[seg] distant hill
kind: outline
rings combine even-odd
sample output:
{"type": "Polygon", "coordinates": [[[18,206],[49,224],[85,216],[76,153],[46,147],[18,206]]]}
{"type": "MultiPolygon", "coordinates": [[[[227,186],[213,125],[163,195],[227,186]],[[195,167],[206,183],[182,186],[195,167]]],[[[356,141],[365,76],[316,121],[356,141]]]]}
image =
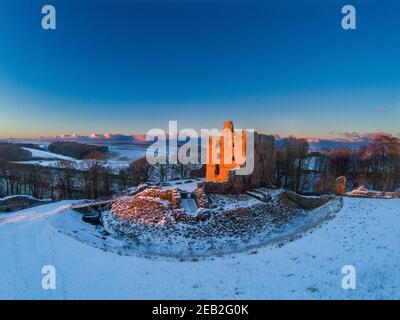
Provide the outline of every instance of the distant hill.
{"type": "Polygon", "coordinates": [[[108,147],[104,146],[92,145],[75,142],[67,141],[57,141],[49,144],[48,149],[50,152],[70,157],[77,159],[100,159],[105,158],[105,155],[108,151],[108,147]]]}
{"type": "MultiPolygon", "coordinates": [[[[364,140],[355,141],[341,140],[319,139],[307,139],[309,143],[310,149],[310,151],[318,151],[330,149],[342,148],[346,148],[356,150],[357,150],[361,147],[370,145],[370,141],[366,139],[364,140]]],[[[278,147],[282,146],[283,144],[283,139],[277,139],[276,142],[278,147]]]]}
{"type": "Polygon", "coordinates": [[[319,139],[319,141],[309,143],[310,147],[310,149],[315,150],[328,149],[343,148],[347,148],[355,150],[359,149],[360,147],[367,146],[371,143],[367,140],[353,141],[341,140],[337,140],[319,139]]]}
{"type": "Polygon", "coordinates": [[[20,146],[16,144],[0,142],[0,161],[27,161],[31,159],[32,157],[30,152],[24,149],[20,146]]]}
{"type": "Polygon", "coordinates": [[[147,145],[151,143],[146,141],[146,135],[142,134],[133,135],[113,134],[105,133],[107,134],[98,134],[94,133],[88,136],[72,135],[63,135],[59,136],[42,138],[43,140],[64,141],[73,141],[85,143],[93,143],[97,144],[110,143],[114,143],[118,144],[119,143],[143,145],[147,145]]]}

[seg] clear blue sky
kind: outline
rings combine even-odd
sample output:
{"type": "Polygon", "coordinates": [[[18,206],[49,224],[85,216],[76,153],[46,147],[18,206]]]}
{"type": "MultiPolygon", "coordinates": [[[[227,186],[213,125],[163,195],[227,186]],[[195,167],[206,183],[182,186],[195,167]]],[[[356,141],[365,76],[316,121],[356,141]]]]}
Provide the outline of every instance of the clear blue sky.
{"type": "Polygon", "coordinates": [[[222,1],[192,0],[106,0],[0,0],[0,137],[34,137],[67,133],[86,134],[93,132],[142,133],[153,127],[166,127],[169,120],[179,120],[179,127],[208,128],[221,126],[224,119],[231,119],[239,127],[284,135],[293,134],[305,137],[335,137],[344,132],[368,132],[385,131],[396,135],[400,130],[400,0],[327,1],[307,0],[222,1]],[[57,9],[57,30],[47,32],[41,28],[41,6],[52,3],[57,9]],[[341,6],[352,3],[357,9],[357,30],[344,31],[341,27],[341,6]]]}

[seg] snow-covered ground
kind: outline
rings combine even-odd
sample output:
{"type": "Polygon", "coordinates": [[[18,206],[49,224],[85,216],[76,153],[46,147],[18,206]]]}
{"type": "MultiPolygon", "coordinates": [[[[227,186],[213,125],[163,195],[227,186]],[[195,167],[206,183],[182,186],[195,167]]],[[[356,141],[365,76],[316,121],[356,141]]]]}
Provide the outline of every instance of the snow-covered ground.
{"type": "Polygon", "coordinates": [[[67,160],[71,161],[76,159],[69,157],[58,154],[53,153],[45,151],[35,149],[27,148],[21,148],[28,151],[31,153],[32,157],[36,158],[51,159],[67,160]]]}
{"type": "Polygon", "coordinates": [[[319,227],[309,231],[301,237],[283,244],[270,246],[235,254],[182,261],[170,258],[150,258],[134,256],[126,256],[107,250],[107,246],[119,247],[118,241],[105,237],[101,237],[94,226],[82,222],[79,214],[70,210],[71,202],[65,201],[34,208],[11,214],[0,214],[0,298],[10,299],[14,298],[95,299],[123,298],[130,299],[208,299],[274,298],[303,299],[400,299],[400,200],[345,198],[343,207],[334,219],[326,221],[319,227]],[[41,270],[44,265],[54,265],[57,272],[57,290],[43,290],[41,286],[42,277],[41,270]],[[344,265],[354,265],[357,272],[356,290],[344,290],[341,286],[342,277],[341,270],[344,265]],[[104,244],[102,250],[88,243],[104,244]],[[86,243],[75,239],[86,237],[86,243]],[[70,230],[71,234],[67,236],[65,230],[70,230]]]}
{"type": "Polygon", "coordinates": [[[113,144],[107,145],[109,148],[110,153],[116,155],[113,157],[111,157],[111,160],[120,161],[132,162],[132,161],[145,157],[147,148],[142,146],[132,145],[129,144],[125,145],[113,144]]]}
{"type": "MultiPolygon", "coordinates": [[[[128,161],[100,160],[99,161],[103,166],[103,167],[107,168],[112,172],[117,174],[122,170],[128,168],[130,163],[128,161]]],[[[38,165],[40,166],[54,168],[61,168],[64,166],[62,161],[56,160],[32,160],[28,161],[17,162],[19,163],[38,165]]],[[[69,161],[69,165],[76,170],[80,170],[84,171],[90,169],[91,160],[73,160],[69,161]]]]}
{"type": "MultiPolygon", "coordinates": [[[[116,174],[120,171],[129,167],[130,163],[145,156],[146,148],[142,146],[130,145],[114,145],[108,145],[109,149],[110,158],[101,162],[104,166],[116,174]]],[[[61,160],[65,160],[69,161],[72,167],[78,170],[87,170],[88,166],[88,160],[79,160],[69,157],[45,151],[28,148],[22,148],[32,153],[33,158],[39,158],[42,160],[37,160],[23,161],[18,163],[38,165],[45,167],[58,168],[62,167],[61,160]]]]}
{"type": "Polygon", "coordinates": [[[16,198],[23,198],[31,200],[44,201],[51,201],[51,198],[43,199],[39,199],[32,197],[34,196],[28,195],[24,195],[20,194],[22,195],[12,195],[1,198],[0,197],[0,202],[16,198]]]}
{"type": "Polygon", "coordinates": [[[197,182],[205,179],[180,179],[178,180],[172,180],[165,182],[161,183],[161,185],[162,189],[166,190],[167,189],[176,188],[180,191],[187,192],[194,192],[196,189],[197,182]]]}

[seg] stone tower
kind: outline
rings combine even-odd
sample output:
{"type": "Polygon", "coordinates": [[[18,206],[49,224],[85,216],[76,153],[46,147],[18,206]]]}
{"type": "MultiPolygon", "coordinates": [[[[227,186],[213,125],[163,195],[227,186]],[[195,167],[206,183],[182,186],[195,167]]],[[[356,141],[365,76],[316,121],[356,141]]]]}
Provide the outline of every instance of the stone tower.
{"type": "MultiPolygon", "coordinates": [[[[225,136],[223,131],[220,137],[209,137],[207,152],[206,180],[212,182],[223,182],[227,181],[230,171],[240,166],[235,160],[234,154],[234,127],[232,121],[224,121],[224,131],[230,131],[232,139],[230,139],[225,136]],[[219,158],[219,163],[214,161],[219,158]]],[[[242,131],[240,140],[242,144],[241,149],[243,158],[246,156],[246,136],[245,131],[242,131]]]]}

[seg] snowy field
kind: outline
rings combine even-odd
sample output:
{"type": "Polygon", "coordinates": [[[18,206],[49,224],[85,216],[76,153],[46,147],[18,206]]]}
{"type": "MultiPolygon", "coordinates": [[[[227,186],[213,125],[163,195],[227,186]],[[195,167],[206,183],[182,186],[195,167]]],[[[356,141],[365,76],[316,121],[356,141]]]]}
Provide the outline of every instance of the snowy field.
{"type": "MultiPolygon", "coordinates": [[[[117,174],[122,170],[128,168],[130,163],[127,161],[119,161],[109,160],[101,161],[96,161],[101,163],[103,167],[109,169],[112,173],[117,174]]],[[[63,168],[65,164],[58,160],[32,160],[28,161],[22,161],[17,163],[36,165],[52,168],[63,168]]],[[[68,162],[69,166],[74,169],[84,171],[89,169],[92,163],[92,160],[72,160],[68,162]]]]}
{"type": "Polygon", "coordinates": [[[128,145],[109,144],[111,145],[107,145],[109,148],[110,153],[114,154],[115,156],[111,158],[112,160],[119,161],[124,161],[131,162],[140,158],[145,157],[147,148],[142,146],[132,145],[126,144],[128,145]]]}
{"type": "MultiPolygon", "coordinates": [[[[110,158],[101,162],[104,166],[117,175],[120,170],[128,168],[131,162],[144,157],[146,153],[146,148],[141,146],[131,145],[115,145],[112,144],[108,145],[110,158]]],[[[41,159],[37,160],[21,161],[18,163],[38,165],[45,167],[56,168],[61,168],[62,166],[61,162],[64,160],[69,162],[72,167],[78,170],[87,170],[88,166],[88,160],[79,160],[69,157],[45,151],[28,148],[23,148],[31,153],[32,157],[41,159]]]]}
{"type": "Polygon", "coordinates": [[[0,299],[44,299],[112,299],[116,298],[129,299],[274,299],[400,299],[400,200],[345,198],[344,206],[334,219],[327,221],[298,238],[283,244],[270,246],[235,254],[182,261],[170,258],[151,258],[123,255],[94,247],[89,242],[102,242],[93,226],[82,222],[79,214],[71,211],[70,206],[73,202],[67,201],[42,206],[10,214],[0,214],[0,299]],[[357,272],[357,289],[344,291],[341,286],[342,277],[341,270],[343,265],[355,265],[357,272]],[[42,278],[41,269],[45,265],[55,265],[57,273],[57,290],[42,290],[41,285],[42,278]],[[89,243],[78,241],[72,236],[65,235],[63,228],[73,230],[73,234],[85,234],[89,243]]]}
{"type": "Polygon", "coordinates": [[[27,148],[21,148],[30,152],[32,157],[36,158],[51,159],[67,160],[71,161],[76,159],[69,157],[53,153],[45,151],[35,149],[27,148]]]}

